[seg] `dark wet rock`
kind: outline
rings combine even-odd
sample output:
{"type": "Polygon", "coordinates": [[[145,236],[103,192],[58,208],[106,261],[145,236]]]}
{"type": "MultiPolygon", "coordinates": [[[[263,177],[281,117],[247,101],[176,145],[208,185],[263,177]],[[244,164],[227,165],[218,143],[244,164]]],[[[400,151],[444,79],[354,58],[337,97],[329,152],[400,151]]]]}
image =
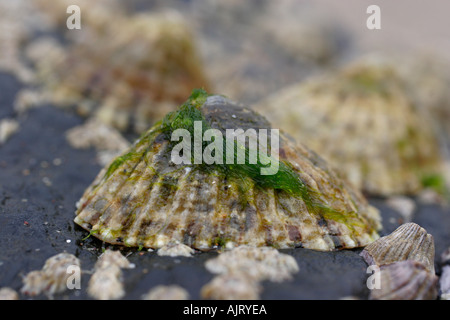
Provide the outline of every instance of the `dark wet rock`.
{"type": "Polygon", "coordinates": [[[420,204],[419,202],[417,211],[412,221],[418,224],[425,229],[433,236],[435,243],[435,249],[436,253],[435,258],[435,262],[438,263],[440,253],[442,252],[450,246],[450,208],[436,204],[420,204]]]}
{"type": "Polygon", "coordinates": [[[15,97],[17,93],[21,88],[21,84],[15,77],[8,73],[0,72],[0,119],[12,117],[14,113],[14,103],[15,97]]]}
{"type": "Polygon", "coordinates": [[[365,299],[368,295],[369,291],[366,286],[367,277],[371,274],[366,274],[367,266],[364,261],[359,255],[360,250],[346,250],[335,252],[320,252],[304,249],[293,249],[291,250],[281,250],[282,253],[291,254],[297,261],[300,271],[293,276],[293,280],[280,283],[265,282],[261,299],[338,299],[350,296],[354,296],[365,299]]]}
{"type": "Polygon", "coordinates": [[[382,221],[383,229],[379,233],[380,237],[385,236],[391,233],[398,227],[402,224],[406,222],[401,215],[401,214],[392,208],[386,203],[386,199],[380,198],[370,198],[369,200],[370,204],[374,206],[379,210],[382,217],[382,221]]]}

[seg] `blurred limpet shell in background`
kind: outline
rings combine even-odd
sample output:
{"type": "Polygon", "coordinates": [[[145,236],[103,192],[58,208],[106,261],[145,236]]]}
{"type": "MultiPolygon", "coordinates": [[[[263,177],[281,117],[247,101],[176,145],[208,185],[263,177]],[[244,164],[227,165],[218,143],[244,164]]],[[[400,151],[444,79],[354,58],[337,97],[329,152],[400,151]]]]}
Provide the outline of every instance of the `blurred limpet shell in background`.
{"type": "MultiPolygon", "coordinates": [[[[78,112],[85,116],[93,115],[107,124],[122,130],[132,129],[136,132],[143,132],[150,125],[184,101],[194,87],[209,87],[196,46],[194,35],[182,15],[174,10],[130,15],[118,5],[112,9],[108,5],[103,13],[93,1],[81,1],[79,5],[83,13],[82,28],[78,30],[68,30],[64,25],[66,45],[60,44],[53,39],[38,39],[30,44],[25,52],[36,68],[36,84],[46,92],[49,100],[57,106],[75,106],[78,112]]],[[[51,18],[56,14],[51,7],[41,4],[41,10],[51,18]]],[[[54,17],[57,25],[62,22],[54,17]]],[[[58,17],[62,16],[58,10],[58,17]]]]}
{"type": "Polygon", "coordinates": [[[300,142],[304,142],[330,162],[349,181],[359,189],[373,195],[416,194],[430,185],[430,181],[443,180],[443,159],[437,135],[434,129],[428,113],[414,104],[414,100],[409,94],[404,82],[394,67],[382,60],[372,57],[351,64],[333,73],[291,86],[272,95],[254,106],[255,110],[269,116],[274,126],[279,126],[300,142]]]}
{"type": "Polygon", "coordinates": [[[399,64],[400,57],[394,57],[394,62],[398,62],[399,70],[407,85],[410,93],[415,99],[419,105],[428,111],[439,128],[446,137],[447,143],[450,143],[450,110],[450,92],[448,89],[450,85],[450,62],[442,57],[437,55],[423,54],[418,56],[414,56],[407,59],[403,58],[399,64]]]}
{"type": "MultiPolygon", "coordinates": [[[[440,138],[443,151],[446,158],[445,173],[445,181],[435,180],[434,183],[439,189],[447,188],[442,193],[448,192],[450,188],[450,92],[448,89],[450,86],[450,61],[439,55],[424,54],[415,56],[408,59],[403,59],[398,63],[399,69],[406,83],[410,95],[413,96],[418,105],[431,115],[434,127],[438,133],[440,138]]],[[[400,61],[397,57],[395,61],[400,61]]],[[[429,183],[433,183],[432,179],[429,183]]]]}
{"type": "MultiPolygon", "coordinates": [[[[108,243],[140,247],[160,248],[171,243],[182,243],[198,250],[208,250],[220,247],[229,249],[239,245],[262,246],[273,246],[279,248],[302,247],[324,251],[365,246],[378,238],[377,230],[381,227],[379,212],[367,203],[361,194],[341,180],[323,159],[303,145],[296,143],[280,133],[279,159],[273,156],[269,158],[279,168],[274,174],[261,175],[262,162],[258,160],[254,165],[247,160],[254,148],[251,143],[235,146],[231,154],[236,162],[236,150],[242,149],[247,156],[244,164],[228,163],[174,164],[171,156],[173,149],[180,144],[171,140],[173,131],[184,128],[193,137],[195,121],[200,121],[204,132],[208,129],[215,129],[226,138],[225,129],[271,129],[270,123],[266,119],[250,109],[219,95],[209,95],[203,90],[194,90],[189,99],[177,110],[169,114],[145,133],[125,152],[102,170],[77,203],[75,222],[96,237],[108,243]]],[[[229,141],[225,138],[221,142],[224,148],[223,156],[227,156],[226,145],[229,141]]],[[[203,143],[203,155],[210,146],[203,143]]]]}
{"type": "Polygon", "coordinates": [[[48,31],[49,26],[33,5],[27,0],[18,0],[16,1],[0,1],[0,29],[3,32],[0,32],[0,71],[10,73],[23,83],[29,82],[33,77],[33,73],[28,64],[21,59],[22,55],[23,46],[25,42],[30,41],[35,33],[44,32],[48,31]]]}

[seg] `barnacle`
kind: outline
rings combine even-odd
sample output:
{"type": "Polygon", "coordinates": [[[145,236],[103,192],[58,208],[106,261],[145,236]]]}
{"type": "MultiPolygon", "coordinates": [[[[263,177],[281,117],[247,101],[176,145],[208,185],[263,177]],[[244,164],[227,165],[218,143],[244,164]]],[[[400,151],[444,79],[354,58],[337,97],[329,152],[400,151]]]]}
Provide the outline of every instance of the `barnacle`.
{"type": "Polygon", "coordinates": [[[405,260],[382,266],[380,269],[380,284],[378,288],[372,290],[369,298],[373,300],[435,300],[438,294],[437,283],[438,285],[438,279],[436,275],[428,271],[424,265],[419,262],[411,260],[405,260]]]}
{"type": "MultiPolygon", "coordinates": [[[[194,90],[190,98],[177,110],[169,114],[140,137],[131,147],[102,170],[87,189],[77,205],[75,222],[96,237],[109,243],[130,246],[160,248],[171,243],[179,242],[197,249],[206,250],[219,247],[232,248],[239,245],[268,246],[283,248],[299,246],[320,250],[330,250],[363,246],[378,238],[377,230],[380,226],[378,211],[369,205],[359,193],[337,177],[322,158],[304,146],[288,139],[283,133],[279,133],[279,153],[272,156],[272,148],[266,158],[259,156],[255,162],[248,160],[254,150],[262,145],[261,140],[255,146],[250,139],[240,144],[238,139],[231,138],[219,139],[220,132],[225,136],[227,129],[266,130],[272,129],[266,119],[250,109],[219,95],[209,95],[203,90],[194,90]],[[189,157],[183,152],[186,162],[174,163],[173,152],[179,145],[172,137],[177,128],[195,136],[198,123],[202,127],[201,136],[206,135],[207,129],[215,129],[216,135],[212,144],[188,142],[194,151],[189,157]],[[217,161],[211,163],[195,161],[200,152],[204,154],[209,150],[217,161]],[[240,151],[244,154],[246,160],[242,163],[224,161],[231,153],[231,159],[236,160],[240,151]],[[261,174],[262,170],[268,168],[267,159],[279,169],[269,174],[261,174]],[[226,152],[211,151],[211,144],[222,147],[226,152]]],[[[276,135],[269,135],[270,147],[276,135]]]]}
{"type": "Polygon", "coordinates": [[[414,223],[406,223],[397,228],[394,232],[375,241],[367,246],[361,253],[361,255],[369,265],[384,265],[393,263],[398,261],[413,260],[421,263],[431,273],[435,274],[434,263],[434,257],[435,253],[433,236],[420,226],[414,223]]]}

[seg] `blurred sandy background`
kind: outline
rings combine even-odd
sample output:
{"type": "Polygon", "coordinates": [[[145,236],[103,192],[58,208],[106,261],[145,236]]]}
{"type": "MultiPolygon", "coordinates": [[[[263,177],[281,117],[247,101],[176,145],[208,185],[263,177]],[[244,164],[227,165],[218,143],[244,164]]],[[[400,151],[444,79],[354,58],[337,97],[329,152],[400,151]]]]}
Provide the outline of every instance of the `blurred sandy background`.
{"type": "Polygon", "coordinates": [[[356,46],[363,52],[377,51],[394,52],[398,50],[411,53],[411,50],[426,54],[438,54],[449,61],[450,43],[450,25],[449,20],[450,2],[445,0],[429,0],[425,1],[419,0],[379,0],[375,1],[365,0],[347,0],[343,1],[325,0],[317,0],[313,1],[303,1],[319,12],[327,16],[330,20],[334,20],[349,32],[356,46]],[[369,16],[366,12],[367,7],[373,4],[378,5],[381,10],[381,30],[369,30],[366,26],[366,21],[369,16]]]}

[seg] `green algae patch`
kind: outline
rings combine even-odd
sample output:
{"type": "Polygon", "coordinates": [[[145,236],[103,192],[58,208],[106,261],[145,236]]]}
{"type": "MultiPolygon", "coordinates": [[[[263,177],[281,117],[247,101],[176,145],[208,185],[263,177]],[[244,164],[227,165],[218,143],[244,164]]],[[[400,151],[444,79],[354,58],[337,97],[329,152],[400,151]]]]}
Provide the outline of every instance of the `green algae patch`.
{"type": "Polygon", "coordinates": [[[423,187],[432,189],[442,195],[446,195],[450,192],[449,191],[446,185],[446,182],[443,176],[438,174],[427,174],[429,175],[424,175],[421,180],[422,184],[423,187]]]}
{"type": "MultiPolygon", "coordinates": [[[[304,184],[288,162],[275,160],[271,155],[266,155],[270,163],[277,162],[278,171],[272,175],[262,175],[260,170],[269,166],[262,163],[260,157],[257,157],[256,163],[250,163],[250,148],[240,144],[235,140],[232,144],[235,150],[232,150],[228,147],[227,138],[223,137],[223,141],[222,150],[225,150],[222,155],[221,163],[207,164],[203,163],[195,165],[199,168],[208,172],[216,170],[222,172],[228,177],[234,177],[243,180],[247,177],[250,177],[256,185],[265,188],[270,188],[283,190],[292,195],[299,195],[307,199],[307,192],[304,184]],[[243,148],[245,156],[245,163],[227,163],[227,153],[232,152],[234,160],[238,159],[238,150],[243,148]]],[[[194,122],[201,122],[202,126],[202,138],[206,130],[211,129],[211,125],[207,121],[201,111],[201,106],[205,103],[208,96],[211,96],[207,92],[201,89],[195,89],[190,97],[177,111],[170,113],[165,117],[160,125],[162,131],[169,135],[175,130],[180,129],[185,129],[190,133],[191,137],[195,134],[194,122]]],[[[191,148],[194,152],[191,157],[191,163],[194,163],[195,153],[195,148],[193,140],[191,138],[191,148]]],[[[208,145],[208,142],[202,141],[202,153],[208,145]]]]}
{"type": "Polygon", "coordinates": [[[135,156],[135,152],[134,151],[130,151],[130,152],[116,158],[110,165],[105,174],[106,179],[107,178],[114,172],[125,162],[129,160],[134,156],[135,156]]]}

